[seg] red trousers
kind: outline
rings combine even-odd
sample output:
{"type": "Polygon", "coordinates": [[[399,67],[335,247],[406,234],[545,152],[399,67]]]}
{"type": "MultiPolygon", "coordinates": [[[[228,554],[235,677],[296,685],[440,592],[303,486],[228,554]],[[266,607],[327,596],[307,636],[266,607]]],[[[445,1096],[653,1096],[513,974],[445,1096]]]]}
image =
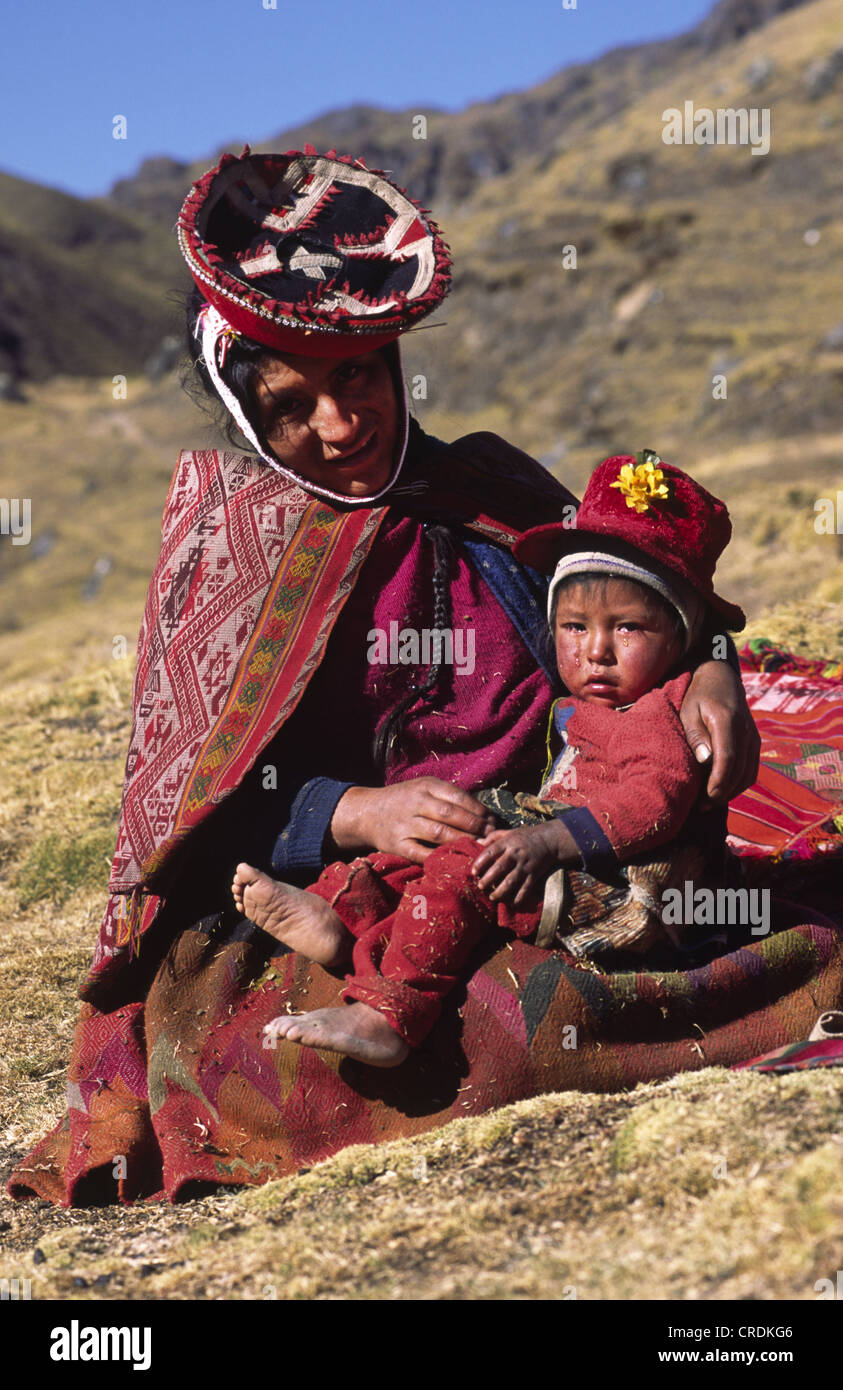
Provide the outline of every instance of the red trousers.
{"type": "Polygon", "coordinates": [[[393,1029],[412,1047],[421,1042],[440,1015],[443,999],[456,983],[473,950],[490,928],[499,927],[524,938],[535,932],[541,913],[541,901],[519,911],[502,902],[493,902],[470,875],[471,866],[482,848],[475,840],[466,837],[435,850],[422,866],[380,851],[349,863],[330,864],[308,891],[327,900],[356,940],[343,999],[362,1001],[382,1013],[393,1029]]]}

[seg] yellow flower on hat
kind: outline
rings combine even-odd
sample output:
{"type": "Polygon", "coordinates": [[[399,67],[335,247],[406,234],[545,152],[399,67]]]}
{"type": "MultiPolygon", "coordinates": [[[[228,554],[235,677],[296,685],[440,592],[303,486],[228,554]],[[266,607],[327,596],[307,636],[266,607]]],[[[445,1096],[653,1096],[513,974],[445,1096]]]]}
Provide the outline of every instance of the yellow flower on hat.
{"type": "Polygon", "coordinates": [[[653,450],[644,449],[635,454],[636,465],[624,464],[616,481],[610,484],[611,487],[619,489],[625,497],[627,506],[641,514],[649,509],[651,501],[669,497],[669,491],[663,472],[658,466],[662,461],[653,450]]]}

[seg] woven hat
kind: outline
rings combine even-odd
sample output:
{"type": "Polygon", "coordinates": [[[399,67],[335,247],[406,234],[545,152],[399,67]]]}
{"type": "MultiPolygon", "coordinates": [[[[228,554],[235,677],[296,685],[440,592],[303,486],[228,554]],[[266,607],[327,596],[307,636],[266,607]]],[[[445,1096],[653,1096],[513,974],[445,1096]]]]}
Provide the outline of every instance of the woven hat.
{"type": "Polygon", "coordinates": [[[555,523],[534,528],[524,534],[512,551],[520,562],[548,573],[559,570],[559,580],[567,574],[565,558],[581,552],[593,552],[595,564],[578,567],[627,578],[638,565],[640,582],[648,583],[648,573],[664,581],[663,589],[681,594],[686,585],[723,617],[729,630],[740,631],[747,621],[741,608],[720,597],[712,587],[716,563],[731,536],[731,523],[726,505],[678,468],[663,462],[652,450],[643,450],[634,456],[613,456],[603,461],[591,476],[573,524],[555,523]]]}
{"type": "Polygon", "coordinates": [[[177,223],[179,243],[193,277],[204,296],[234,331],[280,352],[316,357],[357,355],[384,346],[435,309],[449,290],[449,249],[429,215],[379,171],[368,170],[362,161],[331,151],[322,157],[311,146],[281,154],[252,154],[247,144],[239,158],[228,154],[194,184],[183,205],[177,223]]]}
{"type": "Polygon", "coordinates": [[[205,299],[193,330],[214,387],[250,445],[269,467],[313,493],[348,506],[369,505],[393,489],[402,468],[409,436],[409,402],[400,369],[399,336],[438,306],[450,287],[448,248],[428,214],[379,172],[366,169],[364,162],[330,152],[322,157],[310,146],[281,154],[253,155],[247,144],[238,158],[227,154],[192,186],[176,223],[179,242],[191,273],[205,299]],[[376,493],[353,498],[303,478],[263,448],[256,429],[221,374],[231,342],[241,335],[280,353],[340,359],[390,347],[388,358],[400,407],[399,446],[388,481],[376,493]]]}

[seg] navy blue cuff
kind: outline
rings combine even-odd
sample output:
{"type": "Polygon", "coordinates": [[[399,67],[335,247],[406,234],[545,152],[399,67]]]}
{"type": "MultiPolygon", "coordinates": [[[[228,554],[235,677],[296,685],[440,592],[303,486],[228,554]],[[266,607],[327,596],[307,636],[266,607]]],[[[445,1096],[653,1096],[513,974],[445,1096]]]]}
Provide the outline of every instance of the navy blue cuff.
{"type": "Polygon", "coordinates": [[[576,843],[580,853],[583,870],[593,876],[604,881],[614,878],[619,870],[619,862],[610,842],[594,816],[586,807],[575,807],[556,814],[562,821],[576,843]]]}
{"type": "Polygon", "coordinates": [[[271,860],[272,871],[279,876],[296,872],[311,872],[315,877],[324,866],[324,844],[336,806],[343,795],[355,783],[338,781],[325,777],[316,777],[304,784],[292,804],[289,822],[276,841],[271,860]]]}

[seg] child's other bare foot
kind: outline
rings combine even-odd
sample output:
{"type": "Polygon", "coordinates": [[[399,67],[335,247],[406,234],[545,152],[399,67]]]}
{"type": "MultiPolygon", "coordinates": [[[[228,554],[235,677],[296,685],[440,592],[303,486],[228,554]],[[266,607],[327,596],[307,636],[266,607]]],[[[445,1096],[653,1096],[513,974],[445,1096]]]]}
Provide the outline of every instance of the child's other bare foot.
{"type": "Polygon", "coordinates": [[[243,862],[237,868],[232,886],[232,892],[238,911],[276,939],[320,965],[333,966],[341,964],[348,956],[352,938],[338,916],[323,898],[279,881],[243,862]]]}
{"type": "Polygon", "coordinates": [[[290,1015],[281,1015],[266,1026],[265,1033],[286,1038],[304,1045],[338,1052],[370,1065],[383,1068],[399,1066],[409,1054],[409,1047],[391,1027],[378,1011],[359,1001],[343,1006],[290,1015]]]}

